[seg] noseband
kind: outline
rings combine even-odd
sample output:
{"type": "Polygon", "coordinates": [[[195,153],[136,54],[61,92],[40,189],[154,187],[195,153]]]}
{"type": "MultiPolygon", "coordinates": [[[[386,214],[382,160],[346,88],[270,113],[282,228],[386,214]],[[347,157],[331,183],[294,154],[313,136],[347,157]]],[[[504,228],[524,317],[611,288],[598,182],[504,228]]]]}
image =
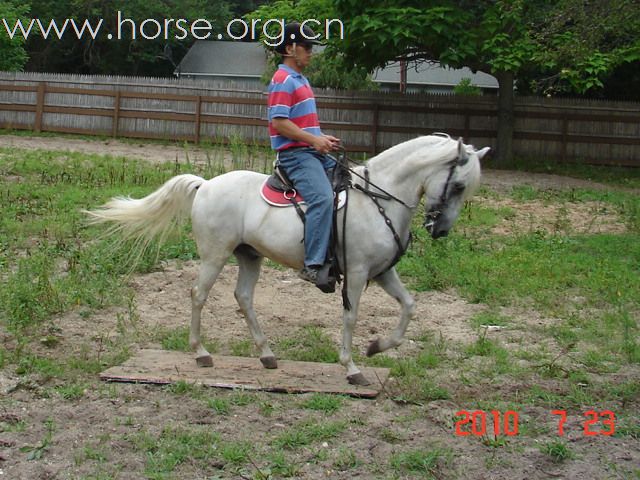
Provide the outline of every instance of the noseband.
{"type": "Polygon", "coordinates": [[[452,165],[449,170],[447,178],[441,194],[437,203],[426,212],[423,226],[430,232],[443,212],[443,208],[446,204],[451,181],[454,172],[459,163],[459,157],[452,165]]]}

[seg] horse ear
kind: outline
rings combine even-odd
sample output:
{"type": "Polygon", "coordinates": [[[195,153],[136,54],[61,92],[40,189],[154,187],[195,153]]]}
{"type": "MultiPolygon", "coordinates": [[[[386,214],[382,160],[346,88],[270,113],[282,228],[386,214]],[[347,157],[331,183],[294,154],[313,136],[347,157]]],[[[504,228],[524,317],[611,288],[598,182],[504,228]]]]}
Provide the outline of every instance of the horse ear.
{"type": "Polygon", "coordinates": [[[482,160],[483,157],[491,150],[490,147],[485,147],[482,149],[477,151],[476,153],[478,157],[478,160],[482,160]]]}
{"type": "Polygon", "coordinates": [[[464,144],[461,137],[458,140],[458,151],[457,164],[460,166],[465,165],[468,161],[469,160],[469,156],[466,150],[466,146],[464,144]]]}

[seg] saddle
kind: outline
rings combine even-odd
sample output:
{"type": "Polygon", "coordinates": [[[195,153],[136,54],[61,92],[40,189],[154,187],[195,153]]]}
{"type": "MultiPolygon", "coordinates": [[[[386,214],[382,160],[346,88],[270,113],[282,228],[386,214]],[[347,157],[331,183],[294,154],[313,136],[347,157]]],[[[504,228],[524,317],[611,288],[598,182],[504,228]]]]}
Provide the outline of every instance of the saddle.
{"type": "MultiPolygon", "coordinates": [[[[347,191],[351,184],[351,175],[344,162],[336,161],[336,166],[330,177],[332,188],[334,192],[333,226],[331,234],[330,245],[325,263],[319,272],[316,286],[325,293],[335,293],[336,282],[340,281],[341,270],[337,260],[337,211],[346,206],[348,199],[347,191]]],[[[270,205],[277,207],[294,207],[302,222],[306,222],[303,208],[304,198],[295,190],[294,185],[275,161],[273,174],[266,179],[261,188],[260,192],[264,201],[270,205]]]]}
{"type": "MultiPolygon", "coordinates": [[[[292,183],[278,165],[274,163],[274,171],[263,184],[260,191],[261,196],[265,202],[272,206],[279,207],[292,207],[304,205],[304,199],[301,194],[297,192],[292,183]]],[[[338,202],[337,209],[340,210],[346,204],[346,188],[350,179],[350,177],[339,181],[346,182],[344,187],[340,187],[336,191],[336,184],[332,179],[332,185],[334,192],[338,197],[338,202]]]]}

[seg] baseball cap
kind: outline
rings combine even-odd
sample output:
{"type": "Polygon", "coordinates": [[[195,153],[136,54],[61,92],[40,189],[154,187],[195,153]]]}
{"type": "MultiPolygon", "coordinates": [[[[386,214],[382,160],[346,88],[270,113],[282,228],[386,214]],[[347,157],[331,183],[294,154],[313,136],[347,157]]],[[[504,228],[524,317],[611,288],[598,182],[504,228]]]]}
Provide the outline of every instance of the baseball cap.
{"type": "Polygon", "coordinates": [[[284,30],[283,41],[275,47],[275,51],[281,54],[285,54],[285,47],[295,43],[301,45],[320,45],[321,43],[316,37],[315,33],[309,26],[301,24],[297,22],[291,22],[285,26],[284,30]]]}

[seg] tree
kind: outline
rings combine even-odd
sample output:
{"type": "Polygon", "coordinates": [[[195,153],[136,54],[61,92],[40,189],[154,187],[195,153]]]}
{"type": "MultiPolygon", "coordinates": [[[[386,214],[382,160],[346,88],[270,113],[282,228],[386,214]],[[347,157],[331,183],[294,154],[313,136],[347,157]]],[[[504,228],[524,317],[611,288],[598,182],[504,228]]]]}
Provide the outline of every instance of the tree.
{"type": "MultiPolygon", "coordinates": [[[[18,71],[22,70],[28,58],[24,45],[24,38],[17,36],[12,39],[3,32],[0,36],[0,70],[7,71],[18,71]]],[[[21,2],[10,0],[0,0],[0,18],[4,19],[8,25],[13,25],[15,21],[20,18],[24,19],[28,12],[28,6],[21,2]]]]}
{"type": "MultiPolygon", "coordinates": [[[[367,69],[358,65],[350,65],[345,62],[340,50],[338,32],[330,33],[326,48],[322,53],[314,55],[312,63],[305,74],[315,87],[354,90],[375,90],[378,86],[372,81],[367,69]]],[[[248,22],[260,19],[264,24],[268,19],[281,20],[287,23],[293,21],[303,22],[308,19],[313,19],[322,23],[326,20],[336,19],[336,14],[333,1],[325,0],[279,0],[270,4],[266,4],[244,16],[248,22]]],[[[263,77],[266,82],[270,79],[277,66],[279,55],[272,55],[271,67],[265,72],[263,77]]],[[[276,38],[281,25],[273,23],[270,27],[269,36],[276,38]]],[[[326,32],[316,29],[316,33],[323,39],[326,32]]],[[[272,48],[265,43],[265,48],[272,53],[272,48]]],[[[311,22],[309,26],[313,28],[317,25],[311,22]]],[[[269,40],[262,34],[261,40],[269,40]]]]}
{"type": "MultiPolygon", "coordinates": [[[[570,55],[573,40],[585,38],[589,30],[584,18],[573,20],[571,37],[566,35],[567,25],[560,22],[572,8],[578,12],[582,0],[438,0],[410,0],[363,2],[359,0],[336,0],[336,9],[339,16],[350,20],[346,25],[346,38],[342,47],[348,59],[369,69],[382,66],[389,61],[403,59],[416,62],[435,61],[455,68],[466,66],[493,74],[499,82],[497,157],[498,164],[507,165],[512,158],[514,86],[519,75],[535,66],[557,74],[557,78],[573,89],[584,90],[597,86],[600,78],[620,61],[630,61],[637,52],[638,27],[628,28],[636,34],[626,37],[623,45],[616,45],[603,35],[582,44],[581,55],[570,55]],[[549,16],[554,16],[564,28],[549,29],[541,35],[539,30],[549,16]]],[[[636,3],[638,0],[605,0],[597,3],[636,3]]],[[[606,16],[606,7],[599,12],[606,16]]],[[[618,23],[613,18],[608,25],[618,23]]]]}
{"type": "MultiPolygon", "coordinates": [[[[52,18],[60,23],[71,17],[81,24],[86,18],[95,26],[102,18],[103,22],[100,35],[94,39],[86,35],[80,41],[71,30],[62,39],[52,38],[45,39],[40,36],[30,36],[27,45],[30,58],[27,68],[31,70],[71,73],[156,75],[171,75],[174,67],[162,54],[167,44],[175,51],[186,52],[194,40],[190,35],[183,39],[174,38],[182,33],[175,28],[175,22],[154,39],[144,38],[140,33],[141,23],[147,19],[154,19],[164,27],[164,20],[185,18],[190,22],[199,19],[207,19],[214,25],[214,33],[225,31],[223,26],[231,19],[231,13],[225,0],[185,0],[178,2],[171,0],[39,0],[32,5],[31,17],[41,19],[46,25],[52,18]],[[109,39],[106,32],[114,34],[118,31],[117,12],[121,12],[121,18],[134,20],[137,32],[134,39],[131,23],[122,23],[122,39],[109,39]]],[[[151,38],[156,34],[156,27],[149,23],[146,35],[151,38]]]]}
{"type": "Polygon", "coordinates": [[[640,62],[640,2],[636,0],[604,0],[593,2],[578,0],[560,0],[532,20],[532,35],[539,47],[536,52],[535,64],[537,68],[530,87],[534,91],[555,95],[570,92],[584,93],[604,88],[606,80],[617,70],[625,72],[632,71],[631,64],[640,62]]]}

